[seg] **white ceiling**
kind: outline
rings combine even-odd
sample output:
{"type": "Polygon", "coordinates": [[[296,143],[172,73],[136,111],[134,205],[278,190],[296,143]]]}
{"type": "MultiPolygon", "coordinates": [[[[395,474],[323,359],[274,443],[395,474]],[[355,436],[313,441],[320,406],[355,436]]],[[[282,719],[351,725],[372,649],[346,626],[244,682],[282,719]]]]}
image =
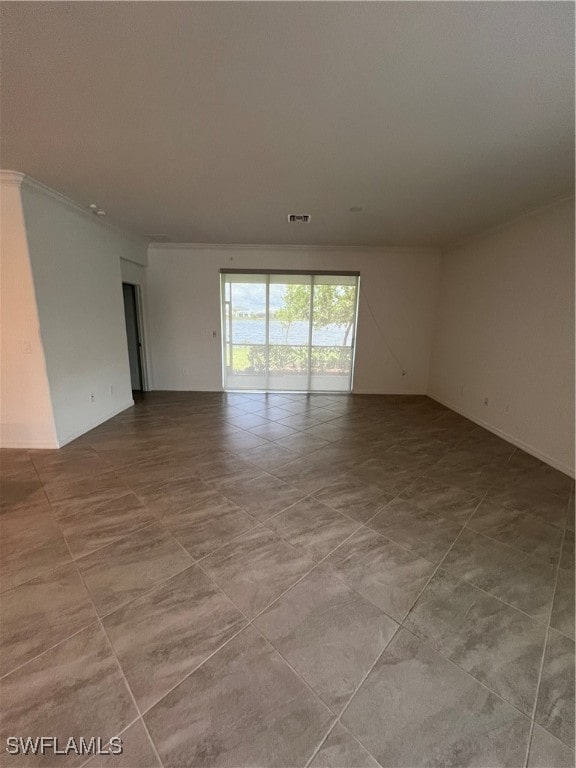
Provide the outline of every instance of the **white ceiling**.
{"type": "Polygon", "coordinates": [[[136,233],[163,233],[178,242],[444,245],[573,191],[574,75],[574,4],[570,2],[3,2],[2,7],[2,167],[24,172],[83,204],[98,203],[113,220],[136,233]],[[288,225],[287,213],[310,213],[310,225],[288,225]]]}

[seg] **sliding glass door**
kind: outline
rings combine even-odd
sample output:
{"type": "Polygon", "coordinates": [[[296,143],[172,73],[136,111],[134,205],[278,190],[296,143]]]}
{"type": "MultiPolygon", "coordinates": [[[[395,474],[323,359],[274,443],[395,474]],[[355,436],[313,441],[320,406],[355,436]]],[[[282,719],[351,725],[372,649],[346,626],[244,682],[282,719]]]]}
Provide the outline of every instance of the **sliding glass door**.
{"type": "Polygon", "coordinates": [[[358,282],[358,275],[354,274],[230,272],[222,272],[222,308],[224,388],[230,390],[310,391],[350,391],[352,382],[358,282]]]}

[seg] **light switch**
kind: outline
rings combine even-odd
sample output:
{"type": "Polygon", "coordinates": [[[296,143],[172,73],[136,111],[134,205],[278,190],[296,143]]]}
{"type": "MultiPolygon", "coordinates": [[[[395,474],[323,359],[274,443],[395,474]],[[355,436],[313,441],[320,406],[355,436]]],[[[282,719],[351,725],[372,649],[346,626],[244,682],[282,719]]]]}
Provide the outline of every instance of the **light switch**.
{"type": "Polygon", "coordinates": [[[30,341],[23,341],[22,345],[23,353],[26,354],[31,354],[32,352],[32,345],[30,341]]]}

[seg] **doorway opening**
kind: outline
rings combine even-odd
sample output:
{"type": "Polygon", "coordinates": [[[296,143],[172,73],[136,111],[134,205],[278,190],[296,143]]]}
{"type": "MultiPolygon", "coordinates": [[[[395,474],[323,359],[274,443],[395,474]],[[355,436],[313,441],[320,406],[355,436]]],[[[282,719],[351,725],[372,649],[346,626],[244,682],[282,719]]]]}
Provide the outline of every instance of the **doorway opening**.
{"type": "Polygon", "coordinates": [[[345,273],[239,270],[221,270],[223,384],[226,390],[292,391],[307,392],[350,392],[352,388],[358,297],[359,273],[345,273]]]}
{"type": "Polygon", "coordinates": [[[141,315],[139,287],[136,285],[122,282],[123,291],[124,307],[131,383],[132,392],[142,392],[146,389],[144,369],[142,359],[142,339],[140,319],[141,315]]]}

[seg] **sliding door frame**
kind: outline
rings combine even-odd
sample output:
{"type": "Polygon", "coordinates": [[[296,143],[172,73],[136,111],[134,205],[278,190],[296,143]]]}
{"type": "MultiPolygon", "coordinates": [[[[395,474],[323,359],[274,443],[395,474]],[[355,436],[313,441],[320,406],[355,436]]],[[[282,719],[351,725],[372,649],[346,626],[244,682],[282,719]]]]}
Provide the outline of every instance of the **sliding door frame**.
{"type": "Polygon", "coordinates": [[[230,349],[230,368],[233,362],[232,305],[232,287],[233,281],[229,281],[230,289],[230,300],[226,301],[226,284],[225,275],[260,275],[265,277],[265,335],[266,387],[264,391],[322,393],[324,390],[312,390],[312,353],[315,276],[345,277],[356,277],[355,301],[353,313],[353,334],[351,344],[351,364],[349,386],[349,392],[353,392],[353,384],[355,369],[357,328],[360,292],[360,271],[266,269],[268,270],[254,268],[244,269],[222,268],[219,270],[221,301],[221,323],[222,385],[223,391],[243,391],[247,392],[260,390],[226,390],[227,374],[227,345],[230,349]],[[269,390],[270,377],[269,362],[270,310],[270,275],[285,275],[310,276],[310,297],[308,343],[307,390],[269,390]],[[229,303],[229,323],[227,328],[226,307],[229,303]]]}
{"type": "Polygon", "coordinates": [[[285,275],[308,276],[322,276],[345,277],[360,277],[360,271],[326,270],[285,269],[274,269],[250,268],[246,269],[232,268],[222,268],[218,271],[221,276],[230,274],[247,275],[253,274],[258,275],[285,275]]]}
{"type": "Polygon", "coordinates": [[[312,350],[313,328],[314,297],[314,275],[311,275],[310,290],[309,315],[308,340],[308,354],[307,377],[307,391],[311,392],[312,364],[312,350]]]}

